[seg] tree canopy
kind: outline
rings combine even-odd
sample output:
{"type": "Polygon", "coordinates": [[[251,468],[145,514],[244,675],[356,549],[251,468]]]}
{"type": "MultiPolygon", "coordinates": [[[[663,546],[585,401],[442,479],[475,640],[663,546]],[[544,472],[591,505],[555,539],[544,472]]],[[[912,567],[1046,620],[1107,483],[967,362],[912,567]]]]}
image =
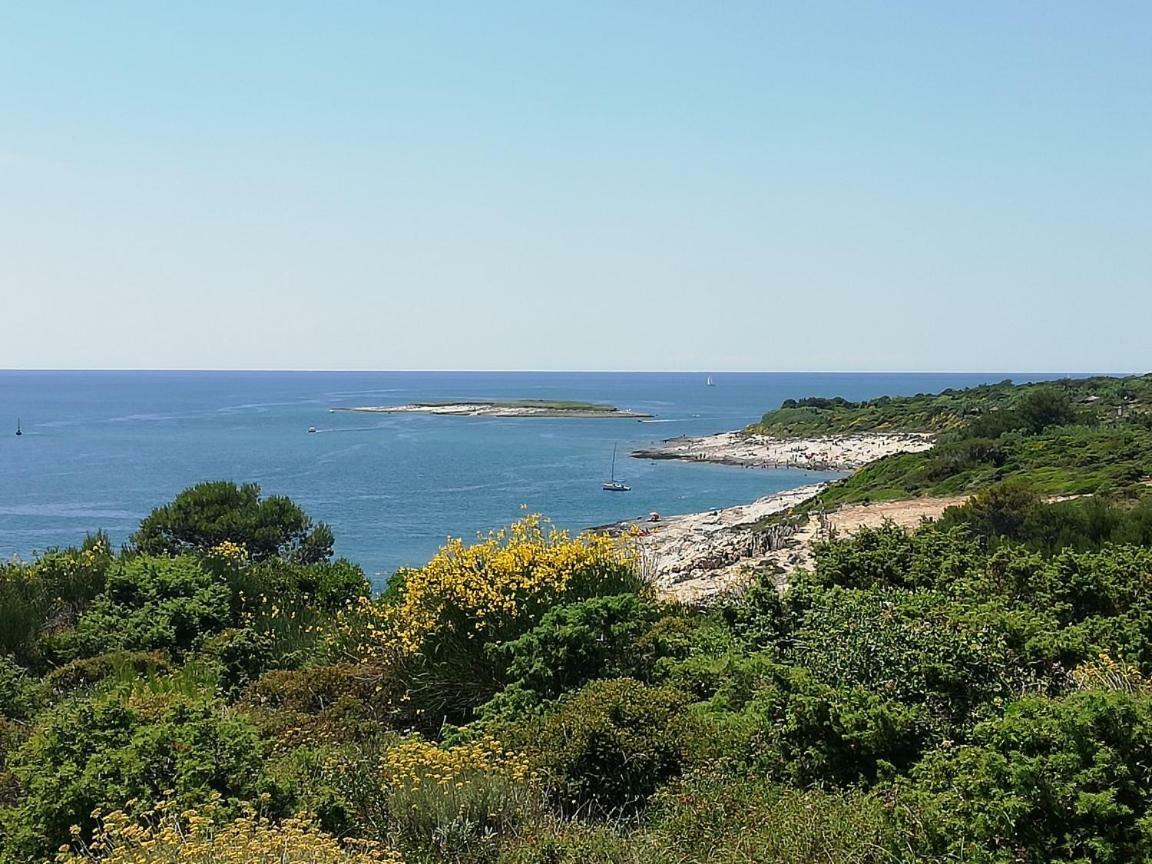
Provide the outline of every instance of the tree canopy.
{"type": "Polygon", "coordinates": [[[157,555],[177,555],[189,552],[206,552],[226,542],[240,545],[252,559],[258,561],[274,556],[306,563],[328,560],[332,556],[333,534],[325,523],[316,523],[292,500],[284,496],[261,497],[260,487],[254,483],[238,484],[227,481],[214,481],[197,484],[183,491],[171,502],[155,509],[143,520],[131,539],[132,545],[141,552],[157,555]]]}

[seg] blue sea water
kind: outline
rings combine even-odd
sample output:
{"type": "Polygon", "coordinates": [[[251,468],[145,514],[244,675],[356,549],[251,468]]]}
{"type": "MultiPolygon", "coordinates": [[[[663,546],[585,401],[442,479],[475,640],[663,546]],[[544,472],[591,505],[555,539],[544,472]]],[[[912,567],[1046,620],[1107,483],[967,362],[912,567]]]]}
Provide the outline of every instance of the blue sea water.
{"type": "Polygon", "coordinates": [[[712,433],[741,427],[788,398],[839,395],[851,399],[934,391],[1011,378],[1032,380],[1050,376],[994,374],[904,374],[734,373],[714,375],[716,386],[706,387],[704,373],[164,372],[0,371],[0,557],[29,556],[45,548],[79,543],[87,532],[101,528],[122,543],[146,513],[192,483],[216,478],[258,482],[266,493],[288,494],[335,531],[337,553],[361,564],[378,586],[399,567],[424,563],[448,535],[470,537],[516,519],[527,509],[574,530],[657,511],[675,514],[729,506],[829,476],[794,470],[760,470],[627,458],[629,450],[674,436],[712,433]],[[328,408],[463,399],[568,399],[605,402],[656,415],[654,419],[508,419],[330,413],[328,408]],[[617,476],[633,486],[628,495],[602,492],[614,444],[618,446],[617,476]],[[19,416],[25,435],[13,435],[19,416]]]}

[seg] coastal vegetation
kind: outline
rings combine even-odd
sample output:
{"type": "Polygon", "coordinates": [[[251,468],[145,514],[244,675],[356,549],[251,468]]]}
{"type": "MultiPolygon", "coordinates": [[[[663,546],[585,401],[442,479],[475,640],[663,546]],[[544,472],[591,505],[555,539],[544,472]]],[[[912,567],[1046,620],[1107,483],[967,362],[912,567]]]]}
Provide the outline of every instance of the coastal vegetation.
{"type": "Polygon", "coordinates": [[[941,432],[977,422],[977,430],[986,438],[991,432],[1022,428],[1040,431],[1042,427],[1076,419],[1089,424],[1098,424],[1117,417],[1133,419],[1152,415],[1152,375],[1121,377],[1098,376],[1018,385],[1009,380],[995,384],[910,396],[884,396],[856,403],[839,397],[815,397],[785,400],[779,408],[766,414],[748,430],[765,435],[788,438],[814,435],[865,432],[941,432]]]}
{"type": "Polygon", "coordinates": [[[1008,382],[932,395],[883,398],[862,402],[819,398],[788,401],[746,431],[773,436],[856,434],[864,431],[935,432],[936,446],[924,452],[898,454],[872,462],[824,492],[810,507],[825,507],[848,503],[964,494],[1006,481],[1018,481],[1047,496],[1105,494],[1139,498],[1152,474],[1152,375],[1121,378],[1098,377],[1019,385],[1008,382]]]}
{"type": "MultiPolygon", "coordinates": [[[[965,503],[912,530],[888,523],[816,542],[812,566],[794,573],[782,594],[774,573],[758,573],[747,587],[701,607],[657,595],[632,537],[569,536],[535,515],[472,542],[451,539],[425,566],[402,571],[376,596],[358,566],[332,557],[332,533],[290,501],[230,483],[200,484],[153,512],[121,550],[97,532],[74,547],[0,565],[0,864],[216,862],[455,864],[872,862],[1109,863],[1152,858],[1152,501],[1146,498],[1146,378],[986,388],[946,396],[964,409],[939,422],[936,450],[887,457],[827,490],[843,499],[954,488],[974,492],[965,503]],[[999,473],[984,469],[985,445],[1006,453],[999,473]],[[954,461],[947,447],[972,450],[970,462],[954,461]]],[[[831,416],[808,420],[845,432],[869,406],[798,404],[781,410],[831,416]]],[[[903,417],[888,403],[885,422],[923,425],[934,397],[913,397],[903,417]]]]}

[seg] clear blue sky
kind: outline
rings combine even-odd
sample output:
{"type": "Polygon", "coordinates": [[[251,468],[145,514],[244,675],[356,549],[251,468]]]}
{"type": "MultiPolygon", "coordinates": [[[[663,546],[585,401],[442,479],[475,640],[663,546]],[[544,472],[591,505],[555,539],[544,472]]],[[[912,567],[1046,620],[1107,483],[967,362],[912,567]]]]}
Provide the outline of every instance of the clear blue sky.
{"type": "Polygon", "coordinates": [[[1148,370],[1152,353],[1152,3],[1136,2],[551,3],[221,2],[0,2],[0,367],[102,368],[1148,370]]]}

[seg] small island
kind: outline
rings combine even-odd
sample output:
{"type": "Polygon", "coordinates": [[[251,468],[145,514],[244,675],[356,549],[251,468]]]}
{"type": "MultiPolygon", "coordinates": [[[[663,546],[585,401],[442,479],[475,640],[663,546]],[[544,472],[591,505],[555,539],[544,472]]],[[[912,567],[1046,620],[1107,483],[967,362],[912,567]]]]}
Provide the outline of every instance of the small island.
{"type": "Polygon", "coordinates": [[[621,418],[644,419],[654,415],[624,409],[608,404],[560,400],[466,400],[422,402],[393,406],[368,406],[330,409],[336,411],[375,413],[418,413],[453,416],[521,418],[621,418]]]}

